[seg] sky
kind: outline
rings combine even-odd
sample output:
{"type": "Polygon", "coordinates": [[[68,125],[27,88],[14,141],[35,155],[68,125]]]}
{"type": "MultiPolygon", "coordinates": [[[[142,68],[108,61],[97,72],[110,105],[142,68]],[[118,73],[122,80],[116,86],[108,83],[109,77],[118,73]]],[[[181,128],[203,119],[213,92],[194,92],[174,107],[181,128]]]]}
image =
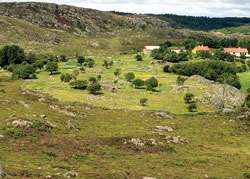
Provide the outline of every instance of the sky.
{"type": "Polygon", "coordinates": [[[113,10],[122,12],[143,13],[163,14],[166,13],[170,14],[187,15],[199,16],[220,17],[250,17],[250,0],[0,0],[0,2],[18,2],[31,1],[48,2],[62,4],[72,5],[82,7],[95,9],[107,11],[113,11],[113,10]]]}

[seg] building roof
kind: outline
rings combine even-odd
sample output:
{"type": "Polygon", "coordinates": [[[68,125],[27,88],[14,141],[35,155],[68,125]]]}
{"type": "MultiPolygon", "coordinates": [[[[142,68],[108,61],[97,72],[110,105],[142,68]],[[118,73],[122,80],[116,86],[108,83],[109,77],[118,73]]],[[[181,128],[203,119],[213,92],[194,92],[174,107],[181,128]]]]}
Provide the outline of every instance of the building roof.
{"type": "Polygon", "coordinates": [[[144,49],[146,50],[150,50],[159,49],[161,47],[159,46],[145,46],[144,49]]]}
{"type": "Polygon", "coordinates": [[[195,49],[197,51],[209,51],[209,47],[208,46],[198,45],[200,46],[196,46],[195,49]]]}
{"type": "Polygon", "coordinates": [[[238,47],[240,48],[224,48],[225,53],[226,52],[227,52],[231,53],[229,52],[233,53],[231,52],[236,53],[248,53],[248,50],[246,48],[242,48],[238,47]]]}

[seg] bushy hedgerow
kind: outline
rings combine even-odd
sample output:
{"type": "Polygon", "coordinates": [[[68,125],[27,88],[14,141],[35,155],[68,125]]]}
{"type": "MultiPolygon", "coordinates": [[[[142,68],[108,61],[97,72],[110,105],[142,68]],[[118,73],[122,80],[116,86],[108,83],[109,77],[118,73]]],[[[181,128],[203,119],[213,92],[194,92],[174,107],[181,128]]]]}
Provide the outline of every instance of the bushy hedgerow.
{"type": "Polygon", "coordinates": [[[205,61],[193,62],[189,62],[178,64],[171,66],[170,71],[177,74],[182,75],[189,76],[196,75],[200,75],[210,80],[226,83],[230,85],[234,86],[240,89],[241,87],[238,76],[237,75],[238,70],[236,66],[236,65],[221,61],[207,60],[205,61]]]}

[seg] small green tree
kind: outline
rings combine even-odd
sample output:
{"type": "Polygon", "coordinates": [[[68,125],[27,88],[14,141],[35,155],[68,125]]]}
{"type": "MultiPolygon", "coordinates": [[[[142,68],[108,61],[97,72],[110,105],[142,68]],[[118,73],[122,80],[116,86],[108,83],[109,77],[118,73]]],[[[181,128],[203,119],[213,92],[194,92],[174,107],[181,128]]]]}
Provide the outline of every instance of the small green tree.
{"type": "Polygon", "coordinates": [[[143,58],[141,54],[137,54],[135,57],[136,60],[139,61],[143,61],[143,58]]]}
{"type": "Polygon", "coordinates": [[[93,68],[95,64],[95,62],[93,58],[87,58],[83,64],[85,66],[91,68],[93,68]]]}
{"type": "Polygon", "coordinates": [[[58,72],[58,66],[57,62],[51,61],[47,63],[46,67],[46,71],[50,72],[50,75],[54,74],[58,72]]]}
{"type": "Polygon", "coordinates": [[[158,85],[158,80],[154,77],[152,77],[148,79],[145,81],[145,83],[147,87],[148,92],[149,91],[153,91],[157,86],[158,88],[159,83],[158,85]]]}
{"type": "Polygon", "coordinates": [[[88,91],[92,94],[98,94],[101,90],[101,85],[97,82],[93,82],[95,83],[91,83],[87,88],[88,91]]]}
{"type": "Polygon", "coordinates": [[[90,77],[89,80],[90,83],[97,83],[97,81],[98,81],[96,77],[90,77]]]}
{"type": "Polygon", "coordinates": [[[132,72],[130,72],[126,74],[125,77],[127,81],[132,82],[135,78],[135,74],[132,72]]]}
{"type": "Polygon", "coordinates": [[[141,98],[140,101],[139,101],[141,106],[146,106],[148,101],[148,99],[146,98],[141,98]]]}

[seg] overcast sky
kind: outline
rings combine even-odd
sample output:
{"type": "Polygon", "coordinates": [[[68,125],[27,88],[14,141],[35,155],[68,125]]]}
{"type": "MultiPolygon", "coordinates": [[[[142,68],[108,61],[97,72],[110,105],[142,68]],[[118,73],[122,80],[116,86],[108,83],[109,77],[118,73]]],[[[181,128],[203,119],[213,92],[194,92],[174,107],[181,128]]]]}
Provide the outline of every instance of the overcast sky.
{"type": "Polygon", "coordinates": [[[123,12],[144,13],[156,13],[154,14],[166,13],[186,15],[204,16],[217,17],[233,16],[244,17],[250,17],[250,0],[0,0],[0,2],[12,2],[16,1],[21,2],[26,1],[30,1],[49,2],[61,4],[66,4],[83,7],[96,9],[109,11],[110,10],[114,10],[123,12]]]}

